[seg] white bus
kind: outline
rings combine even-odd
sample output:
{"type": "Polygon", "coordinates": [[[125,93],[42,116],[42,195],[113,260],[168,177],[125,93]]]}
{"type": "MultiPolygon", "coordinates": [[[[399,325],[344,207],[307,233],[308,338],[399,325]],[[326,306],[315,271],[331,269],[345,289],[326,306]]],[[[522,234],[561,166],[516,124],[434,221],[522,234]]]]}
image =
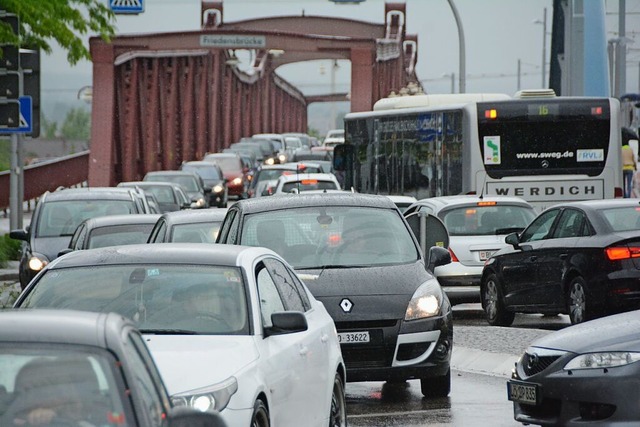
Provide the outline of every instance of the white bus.
{"type": "Polygon", "coordinates": [[[556,97],[552,91],[520,92],[513,98],[503,94],[422,95],[388,98],[378,101],[371,112],[350,113],[345,116],[345,143],[334,152],[334,164],[345,188],[365,193],[414,196],[418,199],[437,196],[461,194],[483,194],[517,196],[527,200],[539,209],[561,201],[622,197],[622,179],[619,101],[613,98],[597,97],[556,97]]]}

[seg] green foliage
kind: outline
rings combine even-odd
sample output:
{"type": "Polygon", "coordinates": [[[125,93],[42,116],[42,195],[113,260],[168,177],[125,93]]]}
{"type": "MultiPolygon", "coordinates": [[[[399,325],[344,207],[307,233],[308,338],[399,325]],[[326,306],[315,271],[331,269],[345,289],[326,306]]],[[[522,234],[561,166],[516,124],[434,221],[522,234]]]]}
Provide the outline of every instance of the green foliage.
{"type": "Polygon", "coordinates": [[[5,171],[10,169],[10,162],[11,144],[10,139],[6,138],[0,138],[0,171],[5,171]]]}
{"type": "Polygon", "coordinates": [[[74,108],[69,111],[61,127],[60,132],[62,137],[68,140],[79,140],[88,141],[90,136],[91,124],[91,113],[81,108],[74,108]]]}
{"type": "Polygon", "coordinates": [[[12,260],[19,260],[21,251],[21,242],[17,240],[11,239],[7,233],[0,237],[0,267],[6,267],[7,261],[12,260]]]}
{"type": "Polygon", "coordinates": [[[56,135],[58,124],[57,122],[49,121],[42,113],[40,122],[41,124],[41,132],[43,137],[47,139],[55,139],[56,135]]]}
{"type": "Polygon", "coordinates": [[[10,44],[23,46],[38,47],[48,54],[52,52],[50,41],[54,40],[67,51],[67,58],[70,64],[74,65],[81,59],[91,60],[90,54],[81,37],[90,33],[100,35],[103,39],[108,41],[115,32],[114,28],[115,16],[102,0],[1,0],[0,9],[18,15],[20,22],[20,38],[14,35],[9,25],[0,25],[0,44],[10,44]]]}

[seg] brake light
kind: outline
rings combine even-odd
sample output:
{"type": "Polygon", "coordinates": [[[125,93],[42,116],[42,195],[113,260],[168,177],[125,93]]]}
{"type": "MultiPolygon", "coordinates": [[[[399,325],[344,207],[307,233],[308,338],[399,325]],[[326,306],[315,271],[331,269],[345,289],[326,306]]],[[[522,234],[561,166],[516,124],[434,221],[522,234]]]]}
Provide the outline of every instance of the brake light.
{"type": "Polygon", "coordinates": [[[480,201],[482,202],[477,202],[477,206],[494,206],[498,203],[494,201],[480,201]]]}
{"type": "Polygon", "coordinates": [[[610,247],[605,249],[606,254],[608,259],[612,261],[634,258],[640,258],[640,247],[610,247]]]}
{"type": "Polygon", "coordinates": [[[304,185],[314,185],[318,183],[318,181],[314,179],[303,179],[305,180],[301,180],[301,184],[304,185]]]}
{"type": "Polygon", "coordinates": [[[497,110],[493,109],[489,109],[491,110],[485,110],[485,118],[490,119],[496,119],[497,117],[497,110]]]}
{"type": "Polygon", "coordinates": [[[451,261],[454,262],[459,262],[458,258],[457,257],[454,252],[453,252],[451,248],[448,249],[451,257],[451,261]]]}
{"type": "Polygon", "coordinates": [[[591,107],[591,114],[594,115],[600,115],[604,112],[603,111],[602,107],[591,107]]]}

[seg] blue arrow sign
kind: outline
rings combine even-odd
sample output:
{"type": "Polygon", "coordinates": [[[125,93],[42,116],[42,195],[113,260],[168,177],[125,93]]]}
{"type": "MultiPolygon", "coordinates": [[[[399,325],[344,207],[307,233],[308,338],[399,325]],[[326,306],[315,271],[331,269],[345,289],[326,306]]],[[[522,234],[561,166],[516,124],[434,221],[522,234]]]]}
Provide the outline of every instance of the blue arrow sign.
{"type": "Polygon", "coordinates": [[[144,0],[109,0],[110,9],[115,13],[119,13],[123,14],[127,13],[131,14],[135,14],[144,12],[144,0]]]}
{"type": "Polygon", "coordinates": [[[0,129],[0,133],[4,134],[7,133],[30,133],[33,131],[32,108],[32,96],[19,96],[20,110],[19,127],[11,129],[0,129]]]}

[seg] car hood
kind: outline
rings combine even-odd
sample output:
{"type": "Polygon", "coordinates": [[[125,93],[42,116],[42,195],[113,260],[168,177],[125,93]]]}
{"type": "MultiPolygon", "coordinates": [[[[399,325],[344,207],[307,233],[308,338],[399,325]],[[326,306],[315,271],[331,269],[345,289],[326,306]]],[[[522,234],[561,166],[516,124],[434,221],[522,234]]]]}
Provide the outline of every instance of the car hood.
{"type": "Polygon", "coordinates": [[[60,236],[58,237],[39,237],[33,240],[32,245],[32,252],[40,253],[44,255],[51,261],[57,258],[59,252],[64,249],[68,248],[72,236],[60,236]]]}
{"type": "Polygon", "coordinates": [[[145,340],[159,369],[170,395],[218,383],[238,373],[258,358],[258,354],[253,337],[248,335],[242,336],[182,335],[152,335],[144,334],[145,340]]]}
{"type": "Polygon", "coordinates": [[[568,327],[559,331],[554,332],[533,342],[532,346],[578,353],[601,351],[640,351],[640,336],[638,332],[640,328],[640,310],[609,316],[568,327]]]}
{"type": "Polygon", "coordinates": [[[348,268],[316,270],[297,270],[298,275],[305,283],[316,298],[321,301],[335,322],[352,321],[398,319],[404,317],[408,304],[416,289],[424,282],[432,277],[425,269],[421,261],[409,264],[362,268],[348,268]]]}

